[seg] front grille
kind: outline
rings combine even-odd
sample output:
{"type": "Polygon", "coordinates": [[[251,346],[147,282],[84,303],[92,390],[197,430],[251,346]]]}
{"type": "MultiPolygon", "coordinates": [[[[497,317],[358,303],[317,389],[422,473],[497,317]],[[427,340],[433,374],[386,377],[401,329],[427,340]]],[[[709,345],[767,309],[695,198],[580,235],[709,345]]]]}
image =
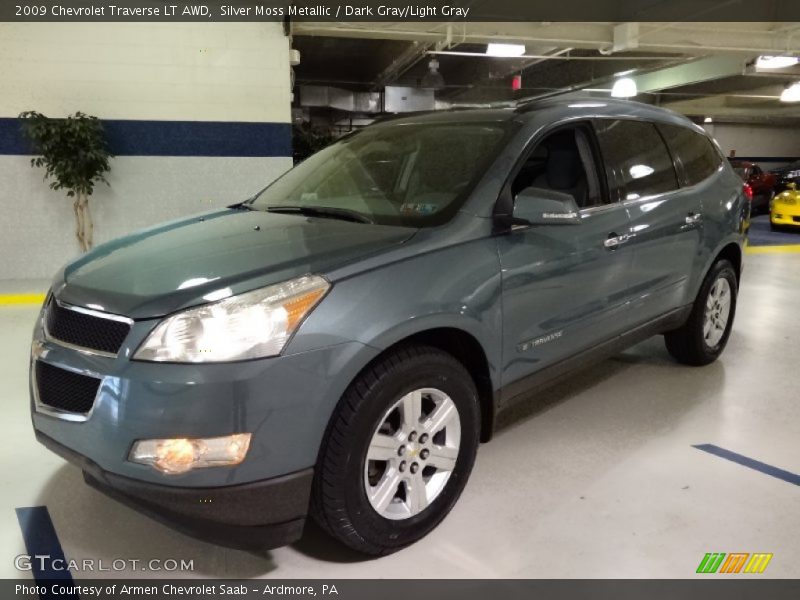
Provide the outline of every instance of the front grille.
{"type": "Polygon", "coordinates": [[[116,355],[130,330],[130,324],[123,322],[95,316],[60,306],[55,300],[51,300],[47,308],[45,319],[47,334],[54,339],[74,345],[116,355]]]}
{"type": "Polygon", "coordinates": [[[44,362],[39,361],[35,362],[35,377],[38,394],[38,399],[41,404],[63,411],[84,414],[88,413],[92,408],[101,380],[94,377],[87,376],[59,368],[44,362]]]}

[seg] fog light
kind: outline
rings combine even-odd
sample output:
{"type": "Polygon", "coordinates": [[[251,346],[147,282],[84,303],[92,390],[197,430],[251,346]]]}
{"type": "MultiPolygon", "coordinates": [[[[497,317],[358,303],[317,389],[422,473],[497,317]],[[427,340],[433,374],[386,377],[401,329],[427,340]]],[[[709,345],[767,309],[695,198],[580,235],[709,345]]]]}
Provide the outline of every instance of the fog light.
{"type": "Polygon", "coordinates": [[[248,451],[251,437],[250,432],[221,437],[190,439],[185,438],[142,440],[135,442],[129,456],[129,460],[136,463],[147,464],[166,474],[180,474],[196,468],[237,465],[243,461],[248,451]]]}

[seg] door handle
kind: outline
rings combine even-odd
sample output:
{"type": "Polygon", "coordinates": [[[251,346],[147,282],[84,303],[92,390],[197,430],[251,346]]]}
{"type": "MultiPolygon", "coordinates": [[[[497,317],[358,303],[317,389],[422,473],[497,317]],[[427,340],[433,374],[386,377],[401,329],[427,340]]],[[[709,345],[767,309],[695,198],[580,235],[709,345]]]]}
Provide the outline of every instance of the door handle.
{"type": "Polygon", "coordinates": [[[702,214],[698,213],[690,212],[685,218],[685,225],[694,225],[700,223],[702,220],[702,214]]]}
{"type": "Polygon", "coordinates": [[[629,241],[633,236],[629,234],[618,235],[611,233],[608,238],[604,242],[604,248],[611,250],[616,250],[620,246],[625,243],[629,241]]]}

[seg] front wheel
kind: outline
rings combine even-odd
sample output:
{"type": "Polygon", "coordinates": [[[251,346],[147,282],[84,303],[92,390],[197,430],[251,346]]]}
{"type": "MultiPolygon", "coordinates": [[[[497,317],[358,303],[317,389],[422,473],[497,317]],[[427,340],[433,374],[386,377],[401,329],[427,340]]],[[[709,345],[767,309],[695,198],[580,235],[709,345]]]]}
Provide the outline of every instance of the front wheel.
{"type": "Polygon", "coordinates": [[[334,413],[321,449],[312,494],[312,513],[316,521],[330,534],[352,548],[370,555],[388,554],[412,543],[429,533],[450,511],[464,487],[473,466],[479,439],[479,412],[477,391],[470,375],[454,357],[438,349],[424,346],[409,346],[383,356],[364,371],[348,388],[334,413]]]}
{"type": "Polygon", "coordinates": [[[736,273],[730,261],[722,259],[714,264],[704,280],[687,321],[681,328],[665,334],[666,346],[670,354],[680,362],[695,366],[707,365],[717,359],[724,349],[730,334],[735,314],[738,284],[736,273]]]}

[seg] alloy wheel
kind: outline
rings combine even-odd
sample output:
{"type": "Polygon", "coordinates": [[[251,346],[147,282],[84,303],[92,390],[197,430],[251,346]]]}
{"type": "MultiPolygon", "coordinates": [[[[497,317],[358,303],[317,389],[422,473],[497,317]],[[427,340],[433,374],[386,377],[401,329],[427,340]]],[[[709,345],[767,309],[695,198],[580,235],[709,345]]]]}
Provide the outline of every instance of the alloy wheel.
{"type": "Polygon", "coordinates": [[[704,315],[703,335],[706,345],[710,348],[716,347],[722,339],[725,333],[730,315],[731,301],[731,288],[727,279],[723,277],[719,277],[714,283],[709,291],[706,303],[704,315]]]}
{"type": "Polygon", "coordinates": [[[441,494],[455,467],[461,440],[461,425],[458,410],[452,399],[439,389],[421,388],[404,395],[392,405],[379,422],[368,447],[364,470],[364,483],[366,495],[375,511],[385,519],[398,520],[410,518],[422,512],[441,494]]]}

